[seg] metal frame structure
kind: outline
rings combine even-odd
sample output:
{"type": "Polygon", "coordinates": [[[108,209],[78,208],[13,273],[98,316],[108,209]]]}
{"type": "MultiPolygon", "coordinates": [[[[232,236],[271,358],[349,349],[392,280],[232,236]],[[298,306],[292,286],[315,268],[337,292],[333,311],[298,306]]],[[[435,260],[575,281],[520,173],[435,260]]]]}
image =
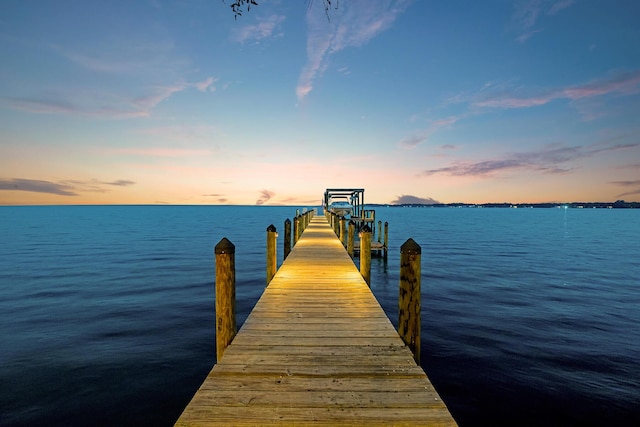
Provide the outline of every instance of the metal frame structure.
{"type": "Polygon", "coordinates": [[[364,207],[364,189],[360,188],[327,188],[324,194],[323,209],[328,212],[329,207],[329,202],[332,197],[347,197],[354,208],[353,216],[360,218],[364,207]]]}

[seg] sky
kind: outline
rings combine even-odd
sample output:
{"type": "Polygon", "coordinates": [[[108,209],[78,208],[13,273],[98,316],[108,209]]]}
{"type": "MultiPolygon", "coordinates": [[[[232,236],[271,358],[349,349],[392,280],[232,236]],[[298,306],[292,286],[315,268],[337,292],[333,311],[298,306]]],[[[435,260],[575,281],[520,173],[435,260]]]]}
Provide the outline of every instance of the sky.
{"type": "Polygon", "coordinates": [[[640,2],[636,0],[341,0],[326,13],[321,0],[262,0],[236,19],[230,8],[231,0],[44,1],[2,0],[0,10],[0,205],[62,204],[183,204],[318,205],[326,188],[364,188],[367,203],[436,202],[442,203],[640,201],[640,2]]]}

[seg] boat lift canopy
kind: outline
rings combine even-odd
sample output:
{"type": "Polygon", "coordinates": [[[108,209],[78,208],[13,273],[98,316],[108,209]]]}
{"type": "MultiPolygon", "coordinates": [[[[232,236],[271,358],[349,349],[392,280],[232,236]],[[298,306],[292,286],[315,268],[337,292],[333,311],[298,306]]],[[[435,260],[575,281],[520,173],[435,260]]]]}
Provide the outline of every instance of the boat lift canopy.
{"type": "Polygon", "coordinates": [[[340,198],[348,198],[353,207],[353,215],[357,217],[361,216],[364,205],[364,189],[360,188],[327,188],[324,194],[323,209],[328,212],[331,198],[337,197],[340,198]]]}

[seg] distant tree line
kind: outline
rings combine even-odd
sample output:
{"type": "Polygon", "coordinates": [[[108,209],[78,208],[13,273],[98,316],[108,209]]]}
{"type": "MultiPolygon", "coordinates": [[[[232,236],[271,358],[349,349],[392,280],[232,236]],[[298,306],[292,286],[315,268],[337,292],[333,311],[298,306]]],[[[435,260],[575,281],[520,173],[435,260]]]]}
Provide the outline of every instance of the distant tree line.
{"type": "Polygon", "coordinates": [[[611,209],[640,209],[640,202],[627,202],[623,200],[618,200],[615,202],[582,202],[560,203],[510,203],[506,202],[500,203],[484,203],[480,204],[458,203],[452,203],[444,204],[440,203],[432,204],[413,204],[409,203],[401,204],[367,204],[367,206],[380,206],[403,207],[432,207],[436,208],[441,207],[463,207],[474,208],[478,207],[483,208],[557,208],[566,206],[568,208],[582,208],[586,209],[590,208],[611,209]]]}

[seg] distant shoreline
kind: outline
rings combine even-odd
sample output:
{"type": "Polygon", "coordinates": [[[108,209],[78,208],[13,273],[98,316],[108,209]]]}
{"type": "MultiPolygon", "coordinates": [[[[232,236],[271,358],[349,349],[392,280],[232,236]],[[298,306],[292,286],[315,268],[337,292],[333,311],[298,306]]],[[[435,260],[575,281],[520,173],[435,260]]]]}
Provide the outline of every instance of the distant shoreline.
{"type": "Polygon", "coordinates": [[[374,204],[366,203],[367,206],[409,207],[434,208],[566,208],[589,209],[640,209],[640,202],[626,202],[622,200],[614,202],[581,202],[559,203],[510,203],[506,202],[502,203],[483,203],[479,204],[463,203],[452,203],[444,204],[440,203],[432,204],[414,204],[410,203],[402,204],[374,204]]]}
{"type": "MultiPolygon", "coordinates": [[[[620,200],[615,202],[581,202],[559,203],[552,202],[540,203],[511,203],[507,202],[497,203],[465,203],[461,202],[451,203],[404,203],[400,204],[386,203],[365,203],[365,207],[401,207],[424,208],[567,208],[590,209],[594,208],[603,209],[640,209],[640,202],[628,202],[620,200]]],[[[0,208],[5,207],[61,207],[84,206],[108,207],[145,206],[169,207],[176,206],[205,207],[217,206],[226,207],[294,207],[306,206],[303,204],[293,204],[289,205],[273,204],[254,205],[242,204],[175,204],[153,203],[129,204],[4,204],[0,203],[0,208]]],[[[318,206],[308,205],[312,208],[318,206]]]]}

